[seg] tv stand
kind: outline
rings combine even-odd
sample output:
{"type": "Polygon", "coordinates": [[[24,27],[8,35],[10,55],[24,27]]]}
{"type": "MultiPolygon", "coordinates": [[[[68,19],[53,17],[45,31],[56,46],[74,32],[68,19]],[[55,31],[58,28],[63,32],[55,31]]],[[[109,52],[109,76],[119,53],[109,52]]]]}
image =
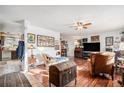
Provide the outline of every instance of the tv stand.
{"type": "Polygon", "coordinates": [[[90,58],[90,53],[92,52],[88,51],[83,51],[83,59],[87,59],[90,58]]]}

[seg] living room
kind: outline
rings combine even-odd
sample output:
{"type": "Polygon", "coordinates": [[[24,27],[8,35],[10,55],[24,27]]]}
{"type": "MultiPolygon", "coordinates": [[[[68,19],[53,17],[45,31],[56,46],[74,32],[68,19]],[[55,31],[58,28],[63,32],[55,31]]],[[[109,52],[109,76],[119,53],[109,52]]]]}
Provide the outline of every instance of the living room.
{"type": "Polygon", "coordinates": [[[124,14],[122,11],[124,10],[124,6],[108,5],[94,5],[96,6],[88,5],[62,5],[64,6],[59,5],[31,6],[26,5],[20,6],[9,6],[3,5],[5,6],[0,6],[0,42],[0,70],[0,78],[1,76],[0,85],[2,87],[48,87],[52,86],[66,87],[124,87],[124,78],[123,74],[124,62],[124,55],[123,51],[124,49],[123,45],[124,41],[123,20],[124,14]]]}

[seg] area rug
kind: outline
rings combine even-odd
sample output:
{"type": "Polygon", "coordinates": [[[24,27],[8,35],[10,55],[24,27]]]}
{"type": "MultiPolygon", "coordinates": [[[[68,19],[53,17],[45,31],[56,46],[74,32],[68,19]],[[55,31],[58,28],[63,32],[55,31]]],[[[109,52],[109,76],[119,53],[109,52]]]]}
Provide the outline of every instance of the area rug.
{"type": "Polygon", "coordinates": [[[32,87],[28,80],[23,73],[17,72],[13,72],[15,73],[11,73],[0,76],[0,87],[32,87]]]}

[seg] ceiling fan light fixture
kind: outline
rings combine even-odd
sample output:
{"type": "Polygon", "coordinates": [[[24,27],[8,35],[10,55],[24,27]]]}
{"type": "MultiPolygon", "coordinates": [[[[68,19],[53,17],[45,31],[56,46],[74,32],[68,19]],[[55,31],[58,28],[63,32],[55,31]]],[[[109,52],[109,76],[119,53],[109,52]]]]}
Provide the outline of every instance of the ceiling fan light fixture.
{"type": "Polygon", "coordinates": [[[76,22],[75,21],[71,27],[74,27],[75,30],[80,31],[85,30],[83,29],[88,29],[90,25],[91,27],[92,23],[88,21],[89,22],[83,21],[85,22],[77,21],[76,22]]]}

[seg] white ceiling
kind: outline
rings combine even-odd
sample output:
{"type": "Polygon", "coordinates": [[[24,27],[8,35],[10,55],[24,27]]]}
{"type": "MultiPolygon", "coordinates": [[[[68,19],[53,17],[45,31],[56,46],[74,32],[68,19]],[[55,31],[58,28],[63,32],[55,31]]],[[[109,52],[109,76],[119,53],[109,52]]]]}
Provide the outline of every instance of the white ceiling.
{"type": "Polygon", "coordinates": [[[85,32],[83,33],[94,33],[106,31],[113,31],[124,30],[124,6],[98,6],[92,5],[94,6],[80,5],[72,5],[64,6],[66,5],[61,6],[47,5],[35,6],[31,5],[33,6],[0,6],[0,17],[2,17],[9,20],[20,20],[25,19],[29,21],[33,24],[38,26],[56,31],[57,31],[65,35],[80,35],[80,32],[75,31],[73,27],[72,29],[70,26],[73,22],[78,20],[81,21],[88,21],[92,22],[92,26],[88,29],[83,31],[85,32]]]}

